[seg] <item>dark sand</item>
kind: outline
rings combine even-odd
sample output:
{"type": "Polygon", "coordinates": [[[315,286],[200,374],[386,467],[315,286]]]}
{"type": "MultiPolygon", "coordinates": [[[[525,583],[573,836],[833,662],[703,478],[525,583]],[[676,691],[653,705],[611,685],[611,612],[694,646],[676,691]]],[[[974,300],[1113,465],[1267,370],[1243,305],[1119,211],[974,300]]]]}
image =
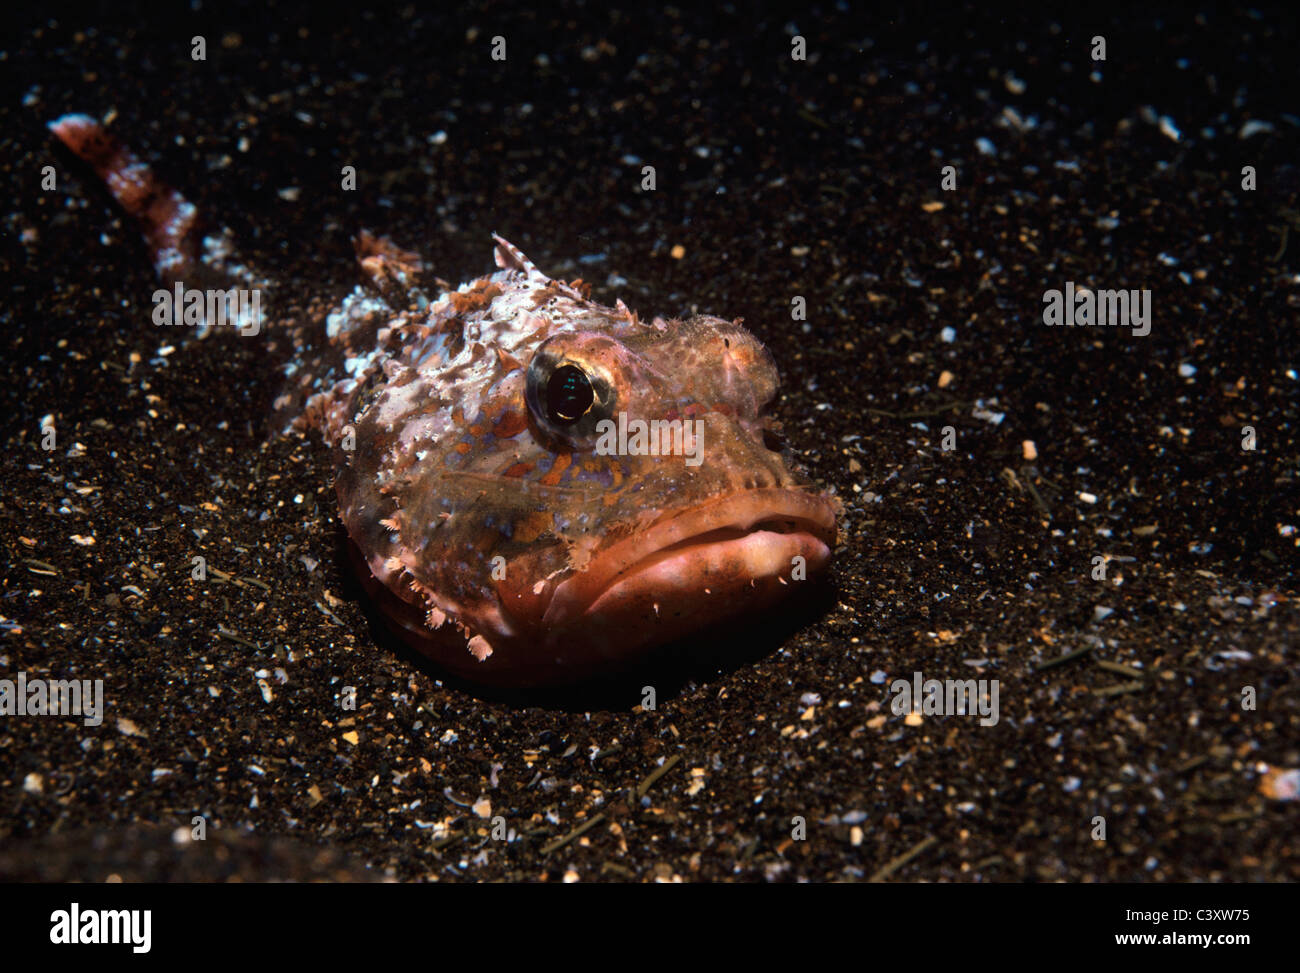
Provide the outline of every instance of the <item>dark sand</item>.
{"type": "Polygon", "coordinates": [[[5,214],[0,266],[5,282],[0,677],[103,678],[108,712],[97,729],[73,719],[0,718],[0,878],[393,878],[404,880],[623,880],[1248,881],[1300,879],[1300,805],[1263,796],[1259,766],[1300,767],[1296,584],[1298,505],[1300,182],[1294,19],[1267,12],[1080,22],[961,13],[855,22],[836,12],[763,18],[583,9],[545,18],[503,4],[461,16],[271,15],[248,12],[86,21],[10,33],[0,66],[21,96],[0,103],[5,214]],[[811,472],[847,504],[831,591],[726,643],[707,641],[578,698],[519,701],[441,683],[435,670],[375,633],[340,556],[328,457],[318,442],[267,439],[282,338],[183,340],[148,323],[154,282],[142,245],[99,188],[46,137],[45,122],[68,110],[117,114],[113,127],[302,302],[354,286],[351,235],[366,226],[422,251],[453,284],[489,271],[494,229],[556,276],[582,277],[646,315],[706,311],[743,319],[771,347],[785,378],[779,413],[811,472]],[[1045,327],[1042,294],[1067,282],[1152,290],[1152,334],[1045,327]],[[890,680],[927,676],[1000,680],[1000,722],[932,715],[911,726],[889,710],[890,680]],[[209,843],[172,845],[195,814],[209,819],[209,843]],[[811,59],[791,62],[788,24],[807,37],[811,59]],[[53,413],[59,447],[41,451],[39,425],[53,413]],[[792,295],[807,297],[810,327],[788,320],[792,295]],[[636,192],[642,163],[658,167],[658,191],[636,192]],[[208,36],[207,63],[189,61],[190,35],[208,36]],[[1087,59],[1094,33],[1108,36],[1107,62],[1087,59]],[[358,167],[359,191],[338,190],[343,164],[358,167]],[[938,191],[944,164],[958,167],[959,191],[938,191]],[[508,61],[489,60],[491,35],[506,35],[508,61]],[[193,556],[215,568],[206,583],[189,580],[193,556]],[[38,189],[43,165],[58,167],[59,189],[38,189]],[[343,686],[358,687],[358,711],[338,708],[343,686]],[[654,712],[637,709],[645,684],[659,689],[654,712]],[[1258,190],[1241,190],[1241,166],[1257,167],[1258,190]],[[1259,448],[1242,451],[1242,426],[1254,426],[1259,448]],[[514,840],[490,840],[499,814],[514,840]]]}

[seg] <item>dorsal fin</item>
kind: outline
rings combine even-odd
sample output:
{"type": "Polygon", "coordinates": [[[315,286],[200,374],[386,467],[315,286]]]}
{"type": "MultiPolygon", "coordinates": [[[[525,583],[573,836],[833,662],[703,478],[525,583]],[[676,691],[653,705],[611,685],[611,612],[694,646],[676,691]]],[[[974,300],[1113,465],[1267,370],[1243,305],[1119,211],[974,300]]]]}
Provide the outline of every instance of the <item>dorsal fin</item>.
{"type": "Polygon", "coordinates": [[[525,274],[529,280],[544,284],[549,281],[548,277],[544,274],[516,247],[494,232],[493,237],[496,244],[494,257],[496,265],[503,269],[512,269],[517,270],[525,274]]]}
{"type": "MultiPolygon", "coordinates": [[[[495,254],[495,261],[498,267],[522,272],[530,284],[539,287],[549,287],[577,302],[588,303],[587,294],[568,282],[553,280],[542,272],[516,247],[494,232],[493,238],[496,243],[495,254]]],[[[588,293],[591,285],[584,285],[588,293]]],[[[577,284],[584,283],[578,280],[577,284]]]]}

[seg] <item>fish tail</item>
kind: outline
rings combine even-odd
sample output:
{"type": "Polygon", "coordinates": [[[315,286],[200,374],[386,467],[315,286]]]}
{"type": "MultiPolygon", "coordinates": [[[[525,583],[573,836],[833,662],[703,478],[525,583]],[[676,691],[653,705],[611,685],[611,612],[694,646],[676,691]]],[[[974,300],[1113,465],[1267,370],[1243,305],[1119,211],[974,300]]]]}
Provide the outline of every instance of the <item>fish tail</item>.
{"type": "Polygon", "coordinates": [[[158,275],[167,285],[175,285],[188,292],[205,291],[194,321],[189,321],[190,307],[184,311],[185,323],[199,325],[199,337],[205,337],[213,325],[234,325],[241,335],[260,334],[263,319],[270,319],[272,281],[239,259],[228,230],[204,237],[196,207],[155,175],[151,168],[105,129],[100,122],[84,114],[67,114],[48,124],[56,138],[94,171],[123,210],[138,223],[158,275]]]}
{"type": "Polygon", "coordinates": [[[50,130],[68,149],[92,168],[124,211],[137,221],[147,244],[157,273],[169,283],[184,278],[196,265],[199,251],[196,208],[178,192],[158,179],[152,169],[105,129],[100,122],[85,114],[67,114],[49,123],[50,130]]]}

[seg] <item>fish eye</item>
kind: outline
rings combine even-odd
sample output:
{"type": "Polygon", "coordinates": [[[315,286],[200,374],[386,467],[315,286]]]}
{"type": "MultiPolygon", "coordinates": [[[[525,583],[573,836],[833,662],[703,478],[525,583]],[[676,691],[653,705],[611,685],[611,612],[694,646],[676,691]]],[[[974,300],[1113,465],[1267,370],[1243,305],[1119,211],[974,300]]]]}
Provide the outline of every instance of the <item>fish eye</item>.
{"type": "Polygon", "coordinates": [[[595,394],[589,379],[582,369],[572,364],[564,364],[552,372],[546,387],[547,416],[554,424],[567,426],[577,422],[591,409],[595,399],[595,394]]]}
{"type": "Polygon", "coordinates": [[[594,447],[599,435],[600,423],[616,414],[620,399],[619,388],[628,386],[617,365],[621,346],[613,339],[585,333],[555,335],[543,342],[534,353],[527,367],[524,386],[525,397],[534,430],[552,448],[584,450],[594,447]]]}

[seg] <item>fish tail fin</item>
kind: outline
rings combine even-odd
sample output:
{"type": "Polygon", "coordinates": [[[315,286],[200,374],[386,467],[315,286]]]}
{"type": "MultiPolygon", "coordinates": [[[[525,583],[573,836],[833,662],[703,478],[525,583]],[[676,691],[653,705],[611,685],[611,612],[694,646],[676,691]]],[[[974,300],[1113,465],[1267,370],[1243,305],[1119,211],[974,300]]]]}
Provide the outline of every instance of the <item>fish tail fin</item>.
{"type": "Polygon", "coordinates": [[[166,284],[182,286],[189,291],[207,291],[197,322],[185,321],[199,325],[199,337],[205,337],[212,325],[231,324],[243,335],[259,334],[262,320],[269,317],[269,302],[263,298],[273,283],[237,258],[229,231],[204,237],[196,207],[155,175],[151,168],[93,118],[82,114],[67,114],[47,125],[55,137],[82,161],[91,167],[123,210],[136,221],[144,237],[157,274],[166,284]]]}
{"type": "Polygon", "coordinates": [[[48,124],[56,138],[80,159],[92,168],[124,211],[137,221],[147,244],[157,273],[169,283],[183,278],[196,265],[199,251],[196,208],[178,192],[160,181],[150,168],[92,117],[82,114],[67,114],[48,124]]]}

